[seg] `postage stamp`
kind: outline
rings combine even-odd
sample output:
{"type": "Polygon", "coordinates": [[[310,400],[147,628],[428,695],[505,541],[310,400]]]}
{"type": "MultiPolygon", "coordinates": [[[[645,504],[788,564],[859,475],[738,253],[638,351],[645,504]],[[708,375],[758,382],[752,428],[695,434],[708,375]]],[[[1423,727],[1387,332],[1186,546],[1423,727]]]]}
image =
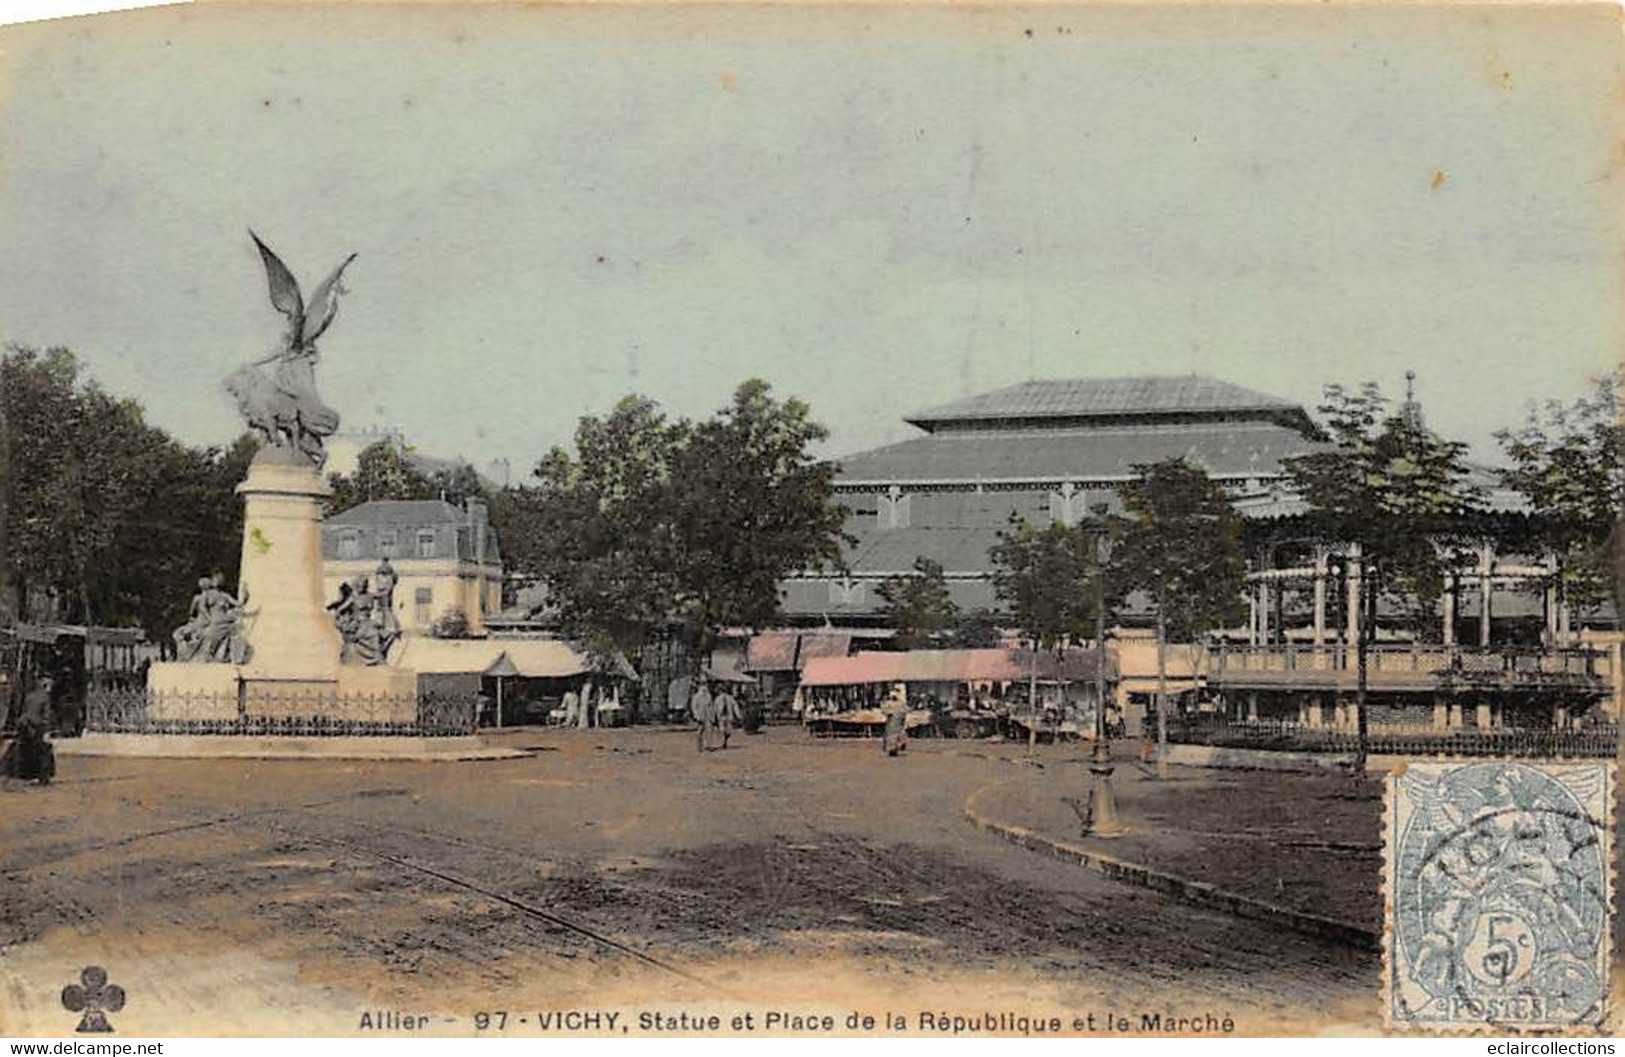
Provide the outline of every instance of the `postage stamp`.
{"type": "Polygon", "coordinates": [[[1603,1024],[1608,987],[1608,954],[1612,915],[1612,770],[1603,760],[1551,762],[1449,760],[1412,763],[1388,776],[1384,906],[1386,953],[1383,998],[1387,1025],[1448,1031],[1474,1028],[1540,1030],[1603,1024]]]}

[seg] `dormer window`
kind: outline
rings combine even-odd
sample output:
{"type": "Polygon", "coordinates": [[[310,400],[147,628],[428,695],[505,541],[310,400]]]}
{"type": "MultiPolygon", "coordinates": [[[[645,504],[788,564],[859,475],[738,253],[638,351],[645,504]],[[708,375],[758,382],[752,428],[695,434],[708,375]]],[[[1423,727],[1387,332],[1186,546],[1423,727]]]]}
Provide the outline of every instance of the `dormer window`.
{"type": "Polygon", "coordinates": [[[337,556],[341,559],[354,559],[360,556],[359,538],[357,534],[348,533],[339,537],[337,544],[337,556]]]}
{"type": "Polygon", "coordinates": [[[391,529],[381,531],[378,538],[378,554],[380,558],[392,558],[397,555],[398,539],[398,530],[391,529]]]}
{"type": "Polygon", "coordinates": [[[416,551],[418,558],[431,558],[435,556],[435,547],[436,535],[433,529],[422,529],[417,532],[416,541],[417,545],[416,551]]]}
{"type": "Polygon", "coordinates": [[[864,582],[849,580],[837,581],[829,583],[829,600],[832,605],[863,605],[866,597],[865,586],[864,582]]]}
{"type": "Polygon", "coordinates": [[[878,527],[882,529],[907,528],[910,523],[910,497],[903,494],[900,486],[892,485],[884,496],[879,497],[877,509],[878,527]]]}

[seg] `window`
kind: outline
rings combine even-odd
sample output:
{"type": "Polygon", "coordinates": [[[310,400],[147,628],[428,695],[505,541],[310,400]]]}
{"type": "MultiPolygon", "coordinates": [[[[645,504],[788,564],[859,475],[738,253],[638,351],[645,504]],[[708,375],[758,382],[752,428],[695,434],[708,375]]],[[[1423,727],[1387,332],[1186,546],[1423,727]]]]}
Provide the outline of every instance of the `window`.
{"type": "Polygon", "coordinates": [[[432,588],[424,587],[417,587],[414,594],[415,622],[421,626],[427,626],[432,620],[432,588]]]}
{"type": "Polygon", "coordinates": [[[391,558],[397,555],[398,535],[397,530],[392,529],[380,531],[378,541],[378,553],[381,558],[391,558]]]}
{"type": "Polygon", "coordinates": [[[417,531],[417,555],[421,558],[431,558],[435,556],[435,532],[431,529],[423,529],[417,531]]]}
{"type": "Polygon", "coordinates": [[[359,557],[359,537],[354,534],[345,534],[339,538],[337,546],[337,556],[342,559],[353,559],[359,557]]]}

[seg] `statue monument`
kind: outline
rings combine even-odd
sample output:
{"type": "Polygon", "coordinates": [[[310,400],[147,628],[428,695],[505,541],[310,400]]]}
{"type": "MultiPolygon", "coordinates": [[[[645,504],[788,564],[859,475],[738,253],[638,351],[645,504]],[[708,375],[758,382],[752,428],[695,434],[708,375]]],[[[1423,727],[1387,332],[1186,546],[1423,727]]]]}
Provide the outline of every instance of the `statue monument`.
{"type": "Polygon", "coordinates": [[[292,708],[308,711],[312,700],[337,718],[351,700],[414,697],[418,686],[415,673],[387,665],[388,648],[400,635],[391,607],[394,573],[385,563],[376,575],[380,587],[369,591],[364,580],[331,606],[322,594],[321,502],[331,494],[322,476],[324,441],[339,427],[339,414],[321,400],[316,388],[317,342],[334,321],[345,271],[356,256],[349,254],[314,290],[308,304],[294,275],[264,241],[249,231],[266,271],[271,305],[288,319],[280,343],[272,352],[231,372],[224,385],[261,445],[237,491],[246,506],[238,594],[233,598],[214,577],[201,580],[188,623],[174,633],[178,661],[154,665],[149,676],[156,718],[225,719],[248,715],[275,715],[292,708]],[[157,713],[184,707],[188,715],[169,717],[157,713]]]}
{"type": "Polygon", "coordinates": [[[366,576],[357,576],[341,586],[339,599],[328,605],[344,645],[340,655],[341,663],[385,664],[390,647],[400,638],[401,631],[393,610],[393,590],[396,578],[393,567],[386,556],[373,577],[375,586],[370,590],[366,576]]]}

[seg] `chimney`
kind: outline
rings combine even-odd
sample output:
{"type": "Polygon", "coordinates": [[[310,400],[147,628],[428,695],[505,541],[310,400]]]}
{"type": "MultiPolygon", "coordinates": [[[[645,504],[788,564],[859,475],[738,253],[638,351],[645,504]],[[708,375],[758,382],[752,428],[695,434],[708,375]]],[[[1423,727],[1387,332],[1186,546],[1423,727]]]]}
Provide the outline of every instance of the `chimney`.
{"type": "Polygon", "coordinates": [[[465,508],[474,548],[474,559],[476,564],[475,577],[477,585],[479,614],[483,616],[486,610],[485,595],[485,565],[487,550],[487,540],[489,523],[487,506],[483,500],[469,496],[465,501],[465,508]]]}

